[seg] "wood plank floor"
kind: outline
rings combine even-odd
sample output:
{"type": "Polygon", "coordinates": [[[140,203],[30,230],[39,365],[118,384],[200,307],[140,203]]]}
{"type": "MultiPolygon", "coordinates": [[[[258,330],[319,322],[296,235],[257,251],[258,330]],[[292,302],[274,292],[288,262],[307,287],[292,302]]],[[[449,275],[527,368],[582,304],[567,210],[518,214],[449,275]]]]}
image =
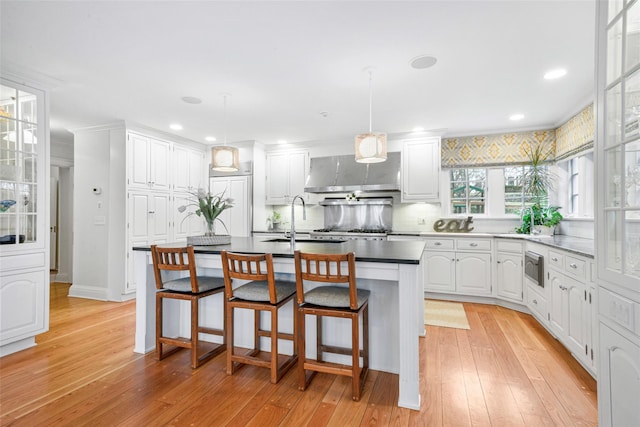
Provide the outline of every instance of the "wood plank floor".
{"type": "Polygon", "coordinates": [[[548,426],[597,425],[596,383],[557,341],[552,338],[531,316],[498,307],[476,304],[464,304],[471,331],[427,326],[427,337],[420,340],[422,409],[414,411],[397,407],[398,376],[371,370],[360,402],[352,402],[348,378],[318,374],[306,392],[298,392],[294,369],[276,385],[270,384],[267,370],[248,366],[228,377],[224,370],[224,353],[197,370],[189,368],[188,352],[183,351],[160,362],[151,354],[145,356],[132,353],[135,324],[135,302],[111,303],[67,297],[68,285],[52,284],[50,331],[37,337],[38,346],[0,359],[0,426],[116,425],[311,426],[411,425],[448,426],[548,426]]]}

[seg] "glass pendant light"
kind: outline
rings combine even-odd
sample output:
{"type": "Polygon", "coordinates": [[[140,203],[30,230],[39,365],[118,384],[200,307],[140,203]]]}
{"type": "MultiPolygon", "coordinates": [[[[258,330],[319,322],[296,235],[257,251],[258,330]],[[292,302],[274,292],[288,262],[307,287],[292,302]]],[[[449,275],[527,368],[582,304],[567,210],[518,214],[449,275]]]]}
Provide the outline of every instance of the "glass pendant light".
{"type": "Polygon", "coordinates": [[[387,158],[387,142],[386,133],[372,132],[372,79],[373,69],[368,67],[369,77],[369,132],[355,136],[355,160],[360,163],[377,163],[385,161],[387,158]]]}
{"type": "Polygon", "coordinates": [[[228,94],[223,94],[224,106],[224,145],[212,147],[211,158],[212,169],[216,171],[225,172],[235,172],[239,170],[239,151],[237,147],[227,146],[226,127],[226,122],[227,98],[228,94]]]}

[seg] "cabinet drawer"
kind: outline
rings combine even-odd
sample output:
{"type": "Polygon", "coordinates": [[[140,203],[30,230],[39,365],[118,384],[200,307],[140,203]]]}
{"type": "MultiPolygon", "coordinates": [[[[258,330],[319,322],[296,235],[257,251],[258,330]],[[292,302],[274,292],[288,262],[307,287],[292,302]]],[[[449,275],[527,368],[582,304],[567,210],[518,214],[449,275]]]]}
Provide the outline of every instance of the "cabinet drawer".
{"type": "Polygon", "coordinates": [[[470,250],[487,251],[491,251],[491,239],[463,239],[456,239],[456,249],[461,250],[470,250]]]}
{"type": "Polygon", "coordinates": [[[585,279],[586,275],[586,261],[567,255],[565,257],[565,271],[571,275],[577,278],[581,279],[585,279]]]}
{"type": "Polygon", "coordinates": [[[552,251],[549,251],[549,265],[558,269],[563,270],[564,268],[564,256],[560,253],[552,251]]]}
{"type": "Polygon", "coordinates": [[[425,247],[426,249],[449,250],[453,250],[454,246],[454,239],[426,239],[425,242],[425,247]]]}
{"type": "Polygon", "coordinates": [[[542,320],[546,325],[547,319],[547,303],[546,298],[536,291],[535,288],[531,286],[527,286],[527,290],[526,295],[527,300],[526,302],[527,306],[532,312],[537,317],[542,320]]]}
{"type": "Polygon", "coordinates": [[[501,252],[522,253],[523,249],[523,246],[521,242],[517,242],[506,240],[496,240],[496,245],[497,251],[501,252]]]}

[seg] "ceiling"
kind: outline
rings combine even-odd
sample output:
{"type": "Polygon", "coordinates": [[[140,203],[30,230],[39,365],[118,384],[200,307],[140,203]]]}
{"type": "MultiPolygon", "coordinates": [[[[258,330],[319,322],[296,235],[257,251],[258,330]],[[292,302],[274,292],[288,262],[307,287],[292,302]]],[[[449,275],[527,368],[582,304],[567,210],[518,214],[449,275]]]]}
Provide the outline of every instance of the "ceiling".
{"type": "Polygon", "coordinates": [[[206,136],[215,136],[219,141],[259,140],[263,143],[346,140],[369,129],[369,74],[363,69],[373,66],[373,130],[402,135],[419,126],[449,136],[549,128],[561,124],[594,99],[594,56],[595,0],[476,1],[293,1],[283,2],[161,1],[38,2],[0,1],[0,65],[3,71],[46,81],[51,87],[51,130],[59,139],[71,136],[67,130],[125,120],[203,143],[206,136]],[[426,54],[438,58],[434,67],[418,70],[408,64],[414,57],[426,54]],[[558,67],[567,68],[567,76],[551,81],[542,79],[545,72],[558,67]],[[201,104],[188,104],[181,100],[186,96],[201,98],[201,104]],[[525,114],[521,121],[509,121],[510,114],[525,114]],[[183,131],[169,130],[170,123],[181,123],[183,131]],[[222,93],[230,93],[225,112],[222,93]]]}

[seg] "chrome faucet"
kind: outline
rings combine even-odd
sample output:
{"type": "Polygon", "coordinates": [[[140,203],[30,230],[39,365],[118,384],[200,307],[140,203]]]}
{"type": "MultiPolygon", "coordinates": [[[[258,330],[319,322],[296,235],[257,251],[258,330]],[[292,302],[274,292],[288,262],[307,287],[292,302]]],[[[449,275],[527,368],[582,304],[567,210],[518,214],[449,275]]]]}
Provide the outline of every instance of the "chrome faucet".
{"type": "Polygon", "coordinates": [[[300,199],[302,203],[303,211],[303,220],[306,220],[306,207],[305,202],[302,196],[296,195],[293,199],[291,205],[291,224],[290,239],[292,252],[295,248],[295,212],[294,207],[296,199],[300,199]]]}

